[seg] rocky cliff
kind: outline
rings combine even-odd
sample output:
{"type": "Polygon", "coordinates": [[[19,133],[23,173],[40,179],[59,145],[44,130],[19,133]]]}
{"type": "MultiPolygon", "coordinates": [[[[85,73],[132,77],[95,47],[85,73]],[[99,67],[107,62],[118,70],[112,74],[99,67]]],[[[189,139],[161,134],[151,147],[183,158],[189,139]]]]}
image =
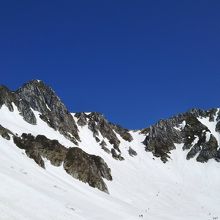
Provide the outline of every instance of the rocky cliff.
{"type": "Polygon", "coordinates": [[[18,135],[15,131],[0,123],[0,135],[5,139],[9,141],[13,140],[16,146],[25,151],[26,155],[37,163],[40,167],[45,168],[45,160],[49,160],[52,165],[57,166],[62,166],[65,171],[73,177],[105,192],[108,192],[108,188],[103,179],[110,181],[115,179],[111,173],[111,169],[101,156],[91,154],[83,150],[84,147],[96,148],[100,155],[104,154],[108,160],[113,159],[120,165],[127,155],[130,157],[138,156],[135,147],[145,147],[145,151],[160,159],[165,163],[172,159],[170,156],[173,150],[181,146],[182,150],[187,152],[186,156],[186,160],[195,158],[197,162],[206,162],[211,159],[220,162],[220,150],[219,146],[220,140],[220,113],[218,109],[204,110],[194,109],[182,114],[180,114],[166,120],[160,120],[156,124],[142,130],[136,131],[136,134],[144,136],[144,141],[136,140],[131,131],[109,122],[101,113],[94,112],[88,113],[79,113],[71,114],[59,98],[52,89],[41,81],[37,80],[33,80],[25,84],[16,91],[11,91],[5,86],[0,86],[0,110],[2,106],[6,106],[9,112],[14,113],[18,112],[25,122],[34,126],[38,125],[39,120],[46,122],[49,127],[58,132],[71,142],[71,146],[59,143],[59,140],[49,138],[43,131],[36,136],[26,131],[18,135]],[[41,119],[36,119],[38,114],[41,119]]]}
{"type": "Polygon", "coordinates": [[[219,129],[218,131],[220,114],[218,109],[213,109],[205,111],[198,109],[194,109],[187,112],[176,116],[166,120],[161,120],[154,125],[141,131],[146,134],[146,138],[144,141],[146,151],[151,151],[155,157],[160,157],[163,162],[167,162],[169,158],[170,151],[176,148],[175,144],[183,144],[182,149],[188,151],[186,159],[190,159],[196,157],[197,162],[206,162],[210,159],[214,159],[218,162],[220,158],[219,143],[219,129]],[[203,119],[207,120],[206,126],[203,122],[202,124],[203,119]]]}

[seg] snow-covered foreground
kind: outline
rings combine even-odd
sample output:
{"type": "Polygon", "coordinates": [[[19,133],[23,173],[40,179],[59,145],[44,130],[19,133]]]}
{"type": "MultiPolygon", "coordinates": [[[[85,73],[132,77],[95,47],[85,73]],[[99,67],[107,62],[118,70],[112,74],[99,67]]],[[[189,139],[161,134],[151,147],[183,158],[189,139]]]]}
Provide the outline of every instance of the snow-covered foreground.
{"type": "MultiPolygon", "coordinates": [[[[153,157],[151,153],[145,152],[143,143],[144,136],[136,132],[131,132],[134,139],[130,144],[119,137],[122,144],[120,148],[125,161],[119,161],[115,160],[108,154],[102,150],[95,140],[91,131],[86,126],[82,128],[79,127],[81,140],[80,147],[85,151],[89,153],[99,155],[106,161],[112,172],[113,181],[105,181],[108,187],[110,194],[106,194],[83,183],[73,178],[64,171],[62,167],[54,167],[47,161],[45,170],[39,167],[33,160],[29,159],[23,151],[16,147],[12,140],[8,141],[0,137],[0,216],[0,220],[67,220],[71,219],[78,220],[128,220],[139,219],[162,220],[211,220],[220,218],[220,192],[219,188],[220,180],[220,164],[212,160],[204,164],[196,162],[194,159],[186,161],[186,152],[182,151],[182,146],[178,145],[176,150],[172,151],[171,160],[165,164],[158,159],[153,157]],[[129,156],[128,151],[129,145],[136,151],[138,155],[134,157],[129,156]]],[[[24,121],[17,111],[9,112],[7,108],[3,106],[0,110],[0,124],[6,127],[15,133],[19,134],[31,132],[34,135],[43,134],[50,138],[58,139],[63,144],[67,146],[74,146],[73,144],[51,128],[38,117],[38,121],[37,125],[31,125],[24,121]]]]}

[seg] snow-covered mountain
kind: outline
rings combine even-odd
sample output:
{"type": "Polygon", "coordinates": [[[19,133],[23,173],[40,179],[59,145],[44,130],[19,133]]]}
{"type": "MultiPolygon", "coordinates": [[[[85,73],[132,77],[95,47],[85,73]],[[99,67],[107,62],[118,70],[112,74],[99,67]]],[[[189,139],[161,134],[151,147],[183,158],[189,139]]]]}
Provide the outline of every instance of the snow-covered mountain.
{"type": "Polygon", "coordinates": [[[111,123],[101,114],[96,112],[86,113],[70,113],[52,89],[39,80],[34,80],[27,83],[16,91],[11,91],[5,86],[0,87],[0,184],[0,220],[7,220],[90,220],[106,220],[110,219],[121,220],[145,219],[156,220],[201,220],[216,219],[220,218],[220,193],[219,189],[220,181],[220,122],[220,109],[212,109],[207,111],[195,109],[166,120],[160,120],[157,124],[145,129],[132,131],[111,123]]]}

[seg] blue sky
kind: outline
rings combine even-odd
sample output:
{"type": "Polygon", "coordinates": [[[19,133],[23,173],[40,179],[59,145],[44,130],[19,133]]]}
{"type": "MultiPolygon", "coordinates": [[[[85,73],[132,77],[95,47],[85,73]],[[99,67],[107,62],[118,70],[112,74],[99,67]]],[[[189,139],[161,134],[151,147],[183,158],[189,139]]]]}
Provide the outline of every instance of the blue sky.
{"type": "Polygon", "coordinates": [[[41,79],[54,88],[70,111],[96,111],[101,112],[111,121],[129,128],[142,128],[154,123],[161,118],[166,118],[192,108],[208,108],[220,106],[219,96],[220,86],[220,1],[168,1],[147,0],[131,1],[95,1],[55,0],[51,1],[43,0],[34,1],[24,0],[18,0],[0,1],[0,84],[4,84],[14,90],[30,79],[41,79]]]}

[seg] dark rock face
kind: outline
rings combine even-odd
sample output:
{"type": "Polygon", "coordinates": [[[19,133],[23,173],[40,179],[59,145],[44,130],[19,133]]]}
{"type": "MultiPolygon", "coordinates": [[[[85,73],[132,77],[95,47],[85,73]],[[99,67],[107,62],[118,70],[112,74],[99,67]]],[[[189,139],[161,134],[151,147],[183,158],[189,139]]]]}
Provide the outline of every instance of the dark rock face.
{"type": "Polygon", "coordinates": [[[37,164],[43,168],[45,168],[45,166],[43,158],[49,159],[52,165],[57,166],[61,166],[62,164],[67,173],[75,178],[87,183],[91,186],[100,189],[101,191],[108,192],[107,187],[102,178],[104,178],[108,180],[112,180],[111,171],[110,169],[101,157],[93,155],[88,154],[77,147],[73,148],[67,148],[62,145],[56,140],[51,140],[42,135],[39,135],[35,137],[30,134],[22,134],[21,137],[14,136],[14,142],[19,148],[24,149],[28,157],[34,160],[37,164]]]}
{"type": "MultiPolygon", "coordinates": [[[[189,150],[187,155],[187,159],[191,159],[197,155],[196,161],[201,162],[206,162],[210,159],[214,159],[219,160],[218,145],[216,138],[212,135],[210,136],[210,140],[206,140],[207,135],[210,135],[211,131],[197,119],[203,117],[208,117],[210,122],[214,121],[217,113],[217,109],[213,109],[206,111],[194,109],[190,111],[176,116],[167,120],[162,120],[153,126],[149,128],[142,130],[142,133],[146,134],[146,139],[143,141],[146,146],[146,151],[151,151],[155,157],[160,157],[163,162],[167,162],[169,158],[170,151],[175,149],[175,144],[183,143],[183,150],[189,150]]],[[[215,130],[218,130],[218,122],[215,130]]]]}
{"type": "Polygon", "coordinates": [[[196,157],[197,161],[202,162],[207,162],[208,160],[213,158],[217,160],[218,162],[220,158],[219,156],[218,158],[218,144],[216,139],[211,133],[210,139],[209,141],[202,144],[202,148],[197,158],[196,157]]]}
{"type": "Polygon", "coordinates": [[[93,112],[88,115],[88,125],[89,129],[93,132],[94,136],[98,136],[98,132],[100,132],[103,137],[108,139],[110,143],[111,144],[112,144],[115,149],[119,150],[119,147],[120,141],[117,137],[109,123],[101,114],[93,112]]]}
{"type": "Polygon", "coordinates": [[[78,129],[72,116],[68,111],[65,106],[51,88],[47,86],[41,81],[34,80],[22,86],[23,87],[16,91],[16,93],[20,99],[26,101],[29,105],[28,107],[32,109],[41,113],[41,119],[48,123],[48,125],[57,130],[66,137],[76,144],[80,140],[78,134],[78,129]]]}
{"type": "Polygon", "coordinates": [[[99,144],[104,151],[109,154],[112,152],[106,147],[107,145],[103,139],[100,144],[99,144]]]}
{"type": "Polygon", "coordinates": [[[129,130],[121,127],[120,125],[116,125],[111,123],[110,124],[113,130],[117,133],[125,140],[129,142],[131,142],[133,139],[130,133],[129,134],[129,130]]]}
{"type": "Polygon", "coordinates": [[[20,137],[14,136],[13,138],[14,142],[20,149],[24,149],[27,156],[34,160],[40,167],[45,168],[45,165],[43,160],[38,149],[37,144],[36,142],[35,144],[35,138],[30,134],[23,134],[22,137],[20,137]]]}
{"type": "Polygon", "coordinates": [[[12,113],[13,110],[14,112],[14,108],[12,104],[13,103],[17,106],[18,110],[23,117],[28,123],[32,124],[36,124],[36,119],[34,114],[30,108],[28,103],[24,100],[21,99],[15,92],[11,92],[8,88],[4,86],[0,86],[0,109],[4,103],[12,113]]]}
{"type": "Polygon", "coordinates": [[[79,126],[83,126],[87,125],[87,117],[85,113],[76,113],[75,116],[76,117],[78,118],[77,123],[79,126]]]}
{"type": "Polygon", "coordinates": [[[0,106],[1,108],[4,103],[7,107],[8,107],[9,111],[13,111],[13,109],[12,102],[16,99],[15,94],[11,93],[9,89],[8,88],[4,86],[0,86],[0,106]]]}
{"type": "Polygon", "coordinates": [[[124,159],[119,152],[118,154],[114,148],[112,148],[111,151],[112,157],[117,160],[121,160],[120,161],[124,160],[124,159]]]}
{"type": "Polygon", "coordinates": [[[190,150],[187,155],[186,159],[188,160],[194,157],[195,157],[195,155],[201,151],[201,146],[197,144],[195,144],[190,150]]]}
{"type": "Polygon", "coordinates": [[[100,189],[100,190],[108,193],[108,191],[107,187],[102,178],[102,177],[108,180],[112,180],[111,172],[107,165],[101,157],[93,155],[90,155],[84,152],[79,148],[75,147],[76,148],[70,148],[67,153],[64,163],[64,168],[66,172],[73,176],[73,177],[78,179],[89,184],[91,186],[100,189]]]}
{"type": "Polygon", "coordinates": [[[148,151],[152,152],[154,156],[159,157],[160,157],[163,162],[167,161],[169,157],[168,153],[172,150],[176,148],[175,147],[174,143],[181,143],[182,139],[181,132],[174,128],[174,127],[179,121],[180,120],[175,118],[173,119],[167,120],[163,120],[159,121],[156,125],[150,127],[145,140],[144,139],[144,143],[146,146],[145,150],[148,151]]]}
{"type": "Polygon", "coordinates": [[[74,117],[78,118],[77,124],[81,126],[89,125],[88,126],[88,127],[93,133],[93,135],[97,142],[101,141],[100,145],[102,146],[102,149],[109,153],[109,150],[105,147],[104,142],[105,144],[104,140],[100,141],[99,133],[101,134],[103,138],[106,138],[109,142],[109,143],[113,145],[114,150],[112,154],[113,158],[118,159],[118,158],[122,159],[122,157],[118,156],[116,158],[116,155],[120,155],[121,151],[120,150],[120,141],[117,136],[116,134],[117,134],[126,141],[131,142],[133,139],[128,129],[125,129],[118,125],[113,124],[107,121],[102,114],[95,112],[93,112],[88,114],[82,113],[76,113],[74,117]],[[115,152],[117,151],[118,153],[115,152]]]}
{"type": "Polygon", "coordinates": [[[199,146],[206,141],[206,133],[209,132],[210,132],[208,128],[200,122],[197,118],[198,117],[196,113],[196,116],[191,113],[186,113],[185,117],[186,125],[184,128],[182,133],[184,137],[184,144],[183,149],[189,149],[192,145],[192,144],[195,139],[195,137],[198,137],[198,144],[199,146]]]}
{"type": "Polygon", "coordinates": [[[207,110],[197,109],[192,109],[187,113],[190,113],[196,117],[208,117],[210,122],[214,121],[214,119],[218,111],[218,109],[214,108],[211,109],[206,111],[207,110]]]}
{"type": "Polygon", "coordinates": [[[216,129],[215,130],[220,133],[220,121],[218,121],[216,125],[216,129]]]}
{"type": "Polygon", "coordinates": [[[13,133],[9,130],[0,125],[0,134],[4,139],[9,140],[10,140],[10,134],[13,135],[13,133]]]}
{"type": "Polygon", "coordinates": [[[56,166],[60,166],[64,160],[65,157],[67,152],[67,148],[66,148],[60,144],[57,140],[51,140],[42,135],[39,135],[35,137],[30,134],[22,134],[22,136],[20,137],[14,137],[14,142],[19,148],[24,149],[26,153],[30,158],[34,159],[37,164],[44,168],[45,168],[44,162],[42,158],[46,158],[50,161],[52,165],[56,166]]]}
{"type": "Polygon", "coordinates": [[[137,152],[133,149],[130,147],[129,148],[128,152],[129,154],[129,155],[133,157],[133,156],[137,156],[137,152]]]}
{"type": "Polygon", "coordinates": [[[4,103],[10,111],[14,111],[13,102],[22,116],[23,116],[24,120],[31,124],[36,124],[36,118],[32,110],[32,109],[41,113],[40,117],[51,127],[58,131],[74,143],[77,144],[77,141],[80,141],[78,133],[78,129],[74,120],[72,116],[68,111],[65,106],[51,88],[47,86],[41,81],[33,80],[22,86],[21,88],[14,92],[10,91],[7,87],[3,86],[0,87],[0,108],[4,103]]]}

